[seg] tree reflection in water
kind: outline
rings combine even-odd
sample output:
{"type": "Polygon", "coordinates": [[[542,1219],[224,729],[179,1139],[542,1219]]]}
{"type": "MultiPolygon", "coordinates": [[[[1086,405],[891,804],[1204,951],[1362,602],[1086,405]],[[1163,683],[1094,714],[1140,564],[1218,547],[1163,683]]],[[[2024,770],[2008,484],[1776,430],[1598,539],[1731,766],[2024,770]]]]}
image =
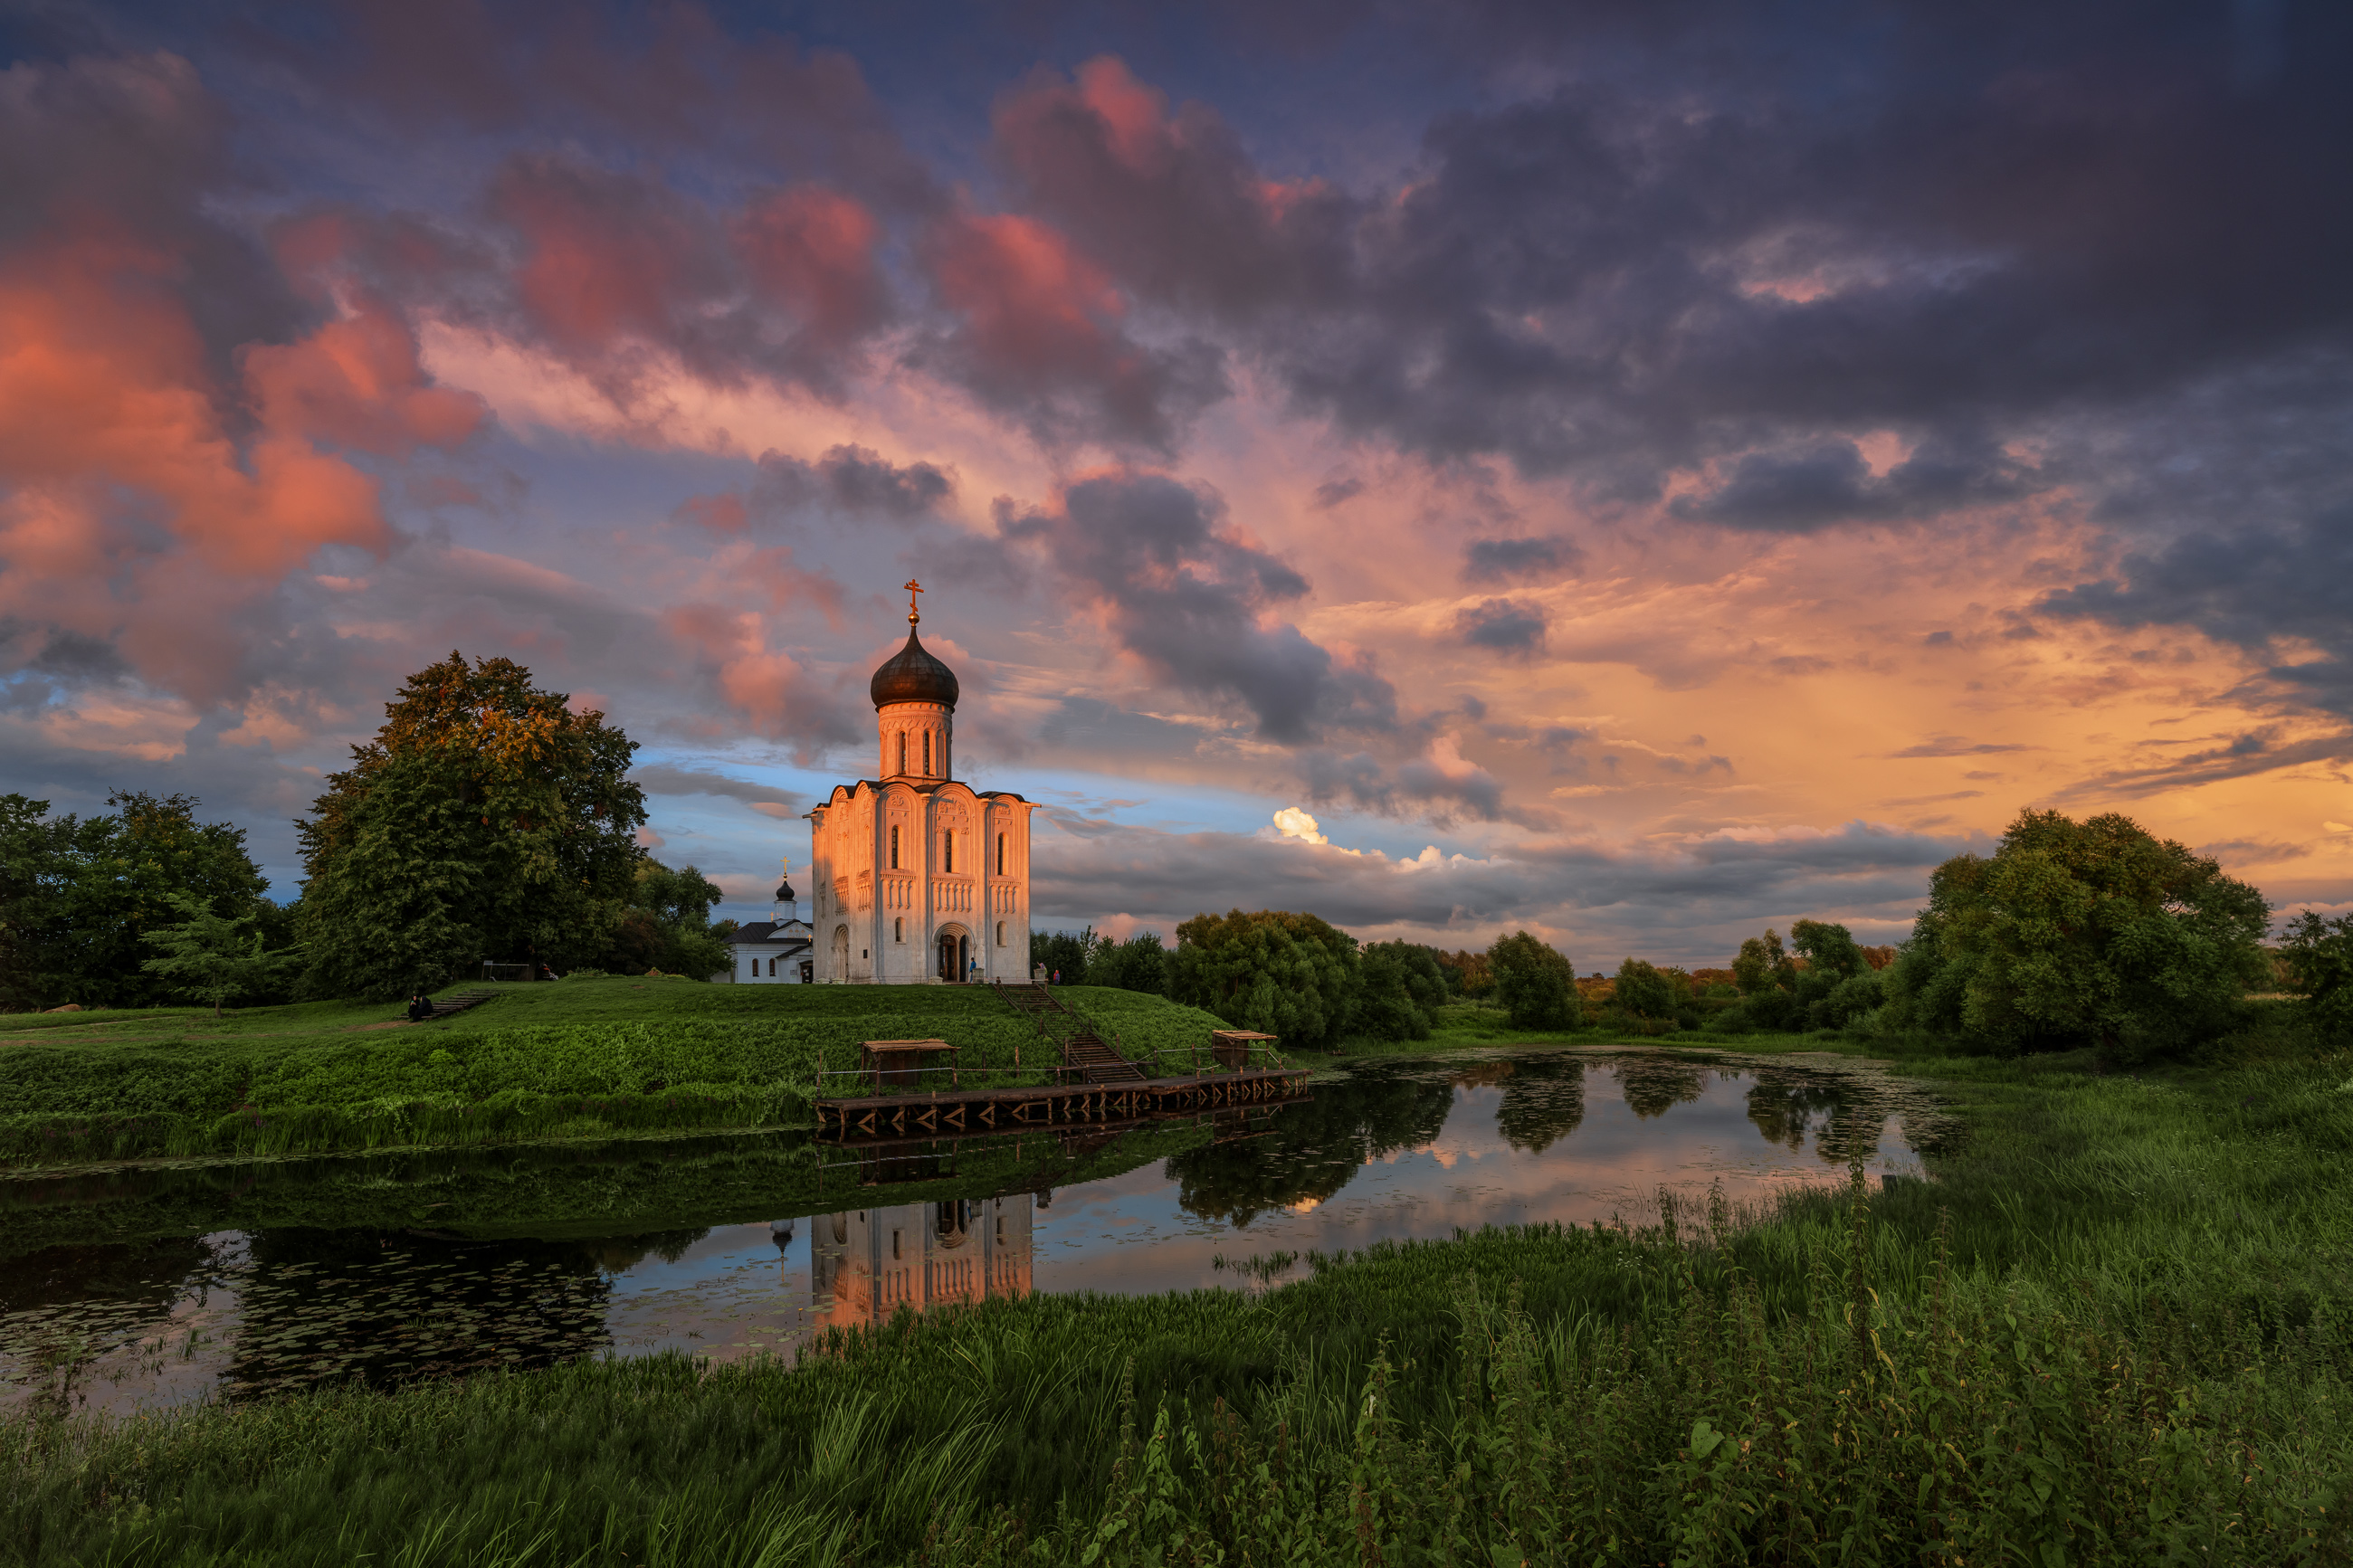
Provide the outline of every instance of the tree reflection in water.
{"type": "Polygon", "coordinates": [[[1747,1117],[1767,1142],[1801,1152],[1810,1132],[1819,1131],[1816,1146],[1821,1159],[1841,1164],[1849,1158],[1850,1141],[1877,1130],[1861,1125],[1843,1094],[1831,1084],[1799,1078],[1778,1078],[1757,1083],[1746,1094],[1747,1117]]]}
{"type": "Polygon", "coordinates": [[[1339,1192],[1361,1165],[1398,1150],[1426,1144],[1438,1135],[1454,1104],[1455,1086],[1441,1075],[1366,1069],[1314,1084],[1310,1102],[1283,1107],[1268,1132],[1184,1152],[1166,1162],[1166,1175],[1178,1186],[1177,1205],[1189,1215],[1245,1229],[1256,1216],[1271,1211],[1325,1201],[1339,1192]]]}
{"type": "Polygon", "coordinates": [[[1676,1104],[1698,1100],[1704,1091],[1707,1068],[1662,1058],[1643,1057],[1626,1059],[1616,1066],[1623,1100],[1638,1117],[1647,1119],[1662,1116],[1676,1104]]]}
{"type": "Polygon", "coordinates": [[[1502,1099],[1497,1114],[1498,1130],[1506,1142],[1521,1152],[1539,1154],[1575,1131],[1584,1119],[1584,1062],[1574,1057],[1529,1057],[1501,1065],[1510,1070],[1501,1079],[1502,1099]]]}

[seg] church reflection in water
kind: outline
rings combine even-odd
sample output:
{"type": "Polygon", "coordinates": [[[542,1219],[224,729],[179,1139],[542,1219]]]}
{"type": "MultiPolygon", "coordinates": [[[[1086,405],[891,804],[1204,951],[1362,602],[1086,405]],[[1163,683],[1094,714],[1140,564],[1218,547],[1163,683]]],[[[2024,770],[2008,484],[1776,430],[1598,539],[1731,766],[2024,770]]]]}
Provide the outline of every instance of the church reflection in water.
{"type": "Polygon", "coordinates": [[[919,1203],[842,1212],[813,1217],[811,1243],[813,1306],[818,1325],[846,1328],[881,1324],[904,1305],[919,1312],[942,1304],[1028,1296],[1032,1289],[1033,1194],[1024,1193],[995,1198],[919,1203]]]}

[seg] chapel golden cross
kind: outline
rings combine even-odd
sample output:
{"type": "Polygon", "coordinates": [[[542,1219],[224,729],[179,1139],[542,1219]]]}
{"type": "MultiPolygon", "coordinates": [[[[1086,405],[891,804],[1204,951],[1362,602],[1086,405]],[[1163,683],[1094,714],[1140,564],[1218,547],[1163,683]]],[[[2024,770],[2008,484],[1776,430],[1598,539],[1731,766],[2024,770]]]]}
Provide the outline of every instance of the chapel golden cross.
{"type": "Polygon", "coordinates": [[[909,583],[903,585],[910,593],[910,614],[909,618],[911,625],[920,621],[919,605],[915,595],[923,592],[918,582],[912,579],[909,583]]]}

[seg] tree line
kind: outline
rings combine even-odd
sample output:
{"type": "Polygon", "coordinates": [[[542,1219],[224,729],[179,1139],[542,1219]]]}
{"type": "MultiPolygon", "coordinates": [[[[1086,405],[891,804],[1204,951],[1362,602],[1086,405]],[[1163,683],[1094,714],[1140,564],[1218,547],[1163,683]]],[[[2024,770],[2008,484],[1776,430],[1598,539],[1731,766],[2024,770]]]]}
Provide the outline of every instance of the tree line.
{"type": "MultiPolygon", "coordinates": [[[[0,1009],[347,997],[384,999],[466,977],[486,962],[708,976],[729,967],[731,923],[710,921],[722,892],[694,868],[662,865],[636,842],[646,804],[627,775],[638,746],[596,711],[577,711],[512,660],[452,655],[408,678],[373,736],[297,822],[306,879],[292,905],[273,903],[238,827],[200,821],[195,797],[117,791],[106,813],[81,819],[20,795],[0,795],[0,1009]]],[[[1428,1037],[1450,1002],[1491,1003],[1523,1030],[1843,1030],[1868,1037],[1931,1037],[2000,1055],[2091,1045],[2127,1058],[2183,1054],[2242,1026],[2257,989],[2300,996],[2301,1016],[2330,1037],[2353,1037],[2353,918],[2301,913],[2267,949],[2272,911],[2258,890],[2204,858],[2114,813],[2084,820],[2027,810],[1989,856],[1961,855],[1936,868],[1909,939],[1893,949],[1861,946],[1844,924],[1808,918],[1744,941],[1727,968],[1688,971],[1627,957],[1613,976],[1579,979],[1567,956],[1523,930],[1453,953],[1404,941],[1362,942],[1310,912],[1199,913],[1176,928],[1174,946],[1149,931],[1113,942],[1088,931],[1032,933],[1032,960],[1076,982],[1157,993],[1303,1046],[1428,1037]]]]}
{"type": "Polygon", "coordinates": [[[693,867],[657,862],[635,840],[647,817],[641,790],[626,777],[638,746],[596,711],[574,712],[564,694],[535,688],[529,669],[503,658],[471,661],[456,653],[408,678],[375,737],[357,748],[297,825],[306,879],[293,903],[274,903],[239,827],[199,821],[195,797],[116,792],[103,816],[53,816],[47,801],[0,795],[0,1009],[394,997],[479,973],[483,962],[705,976],[729,968],[732,923],[709,920],[723,893],[693,867]]]}
{"type": "Polygon", "coordinates": [[[1891,1040],[1913,1036],[1996,1056],[2092,1047],[2124,1061],[2189,1055],[2252,1022],[2251,997],[2274,993],[2296,999],[2293,1016],[2325,1039],[2353,1041],[2353,918],[2299,913],[2268,947],[2272,910],[2256,888],[2224,875],[2219,864],[2114,813],[2078,822],[2052,810],[2021,814],[1989,856],[1960,855],[1937,867],[1908,940],[1893,946],[1863,946],[1842,922],[1809,919],[1744,940],[1726,968],[1688,971],[1626,957],[1613,975],[1579,980],[1567,956],[1524,931],[1502,936],[1485,950],[1449,952],[1407,942],[1361,942],[1312,914],[1270,910],[1198,916],[1178,925],[1174,948],[1148,931],[1116,942],[1092,932],[1032,932],[1032,955],[1070,982],[1154,992],[1303,1047],[1332,1048],[1346,1038],[1427,1038],[1442,1006],[1460,998],[1502,1008],[1514,1028],[1563,1032],[1595,1025],[1614,1033],[1832,1031],[1891,1040]]]}

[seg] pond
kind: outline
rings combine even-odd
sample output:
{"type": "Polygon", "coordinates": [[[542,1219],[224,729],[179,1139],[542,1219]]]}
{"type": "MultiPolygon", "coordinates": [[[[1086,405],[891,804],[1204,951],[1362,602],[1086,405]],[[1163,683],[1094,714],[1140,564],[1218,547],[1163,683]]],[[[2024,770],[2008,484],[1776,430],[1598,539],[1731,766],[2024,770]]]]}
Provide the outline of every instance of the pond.
{"type": "Polygon", "coordinates": [[[1571,1049],[1518,1051],[1370,1061],[1314,1082],[1312,1098],[1250,1115],[859,1157],[791,1133],[165,1168],[0,1180],[0,1399],[121,1410],[210,1395],[249,1396],[353,1377],[377,1386],[480,1368],[677,1350],[722,1358],[788,1351],[817,1329],[882,1321],[898,1309],[1039,1291],[1144,1292],[1265,1283],[1301,1269],[1303,1255],[1526,1222],[1655,1224],[1662,1187],[1697,1214],[1715,1185],[1736,1205],[1758,1205],[1793,1186],[1842,1183],[1853,1160],[1877,1179],[1920,1172],[1887,1085],[1834,1063],[1571,1049]]]}

